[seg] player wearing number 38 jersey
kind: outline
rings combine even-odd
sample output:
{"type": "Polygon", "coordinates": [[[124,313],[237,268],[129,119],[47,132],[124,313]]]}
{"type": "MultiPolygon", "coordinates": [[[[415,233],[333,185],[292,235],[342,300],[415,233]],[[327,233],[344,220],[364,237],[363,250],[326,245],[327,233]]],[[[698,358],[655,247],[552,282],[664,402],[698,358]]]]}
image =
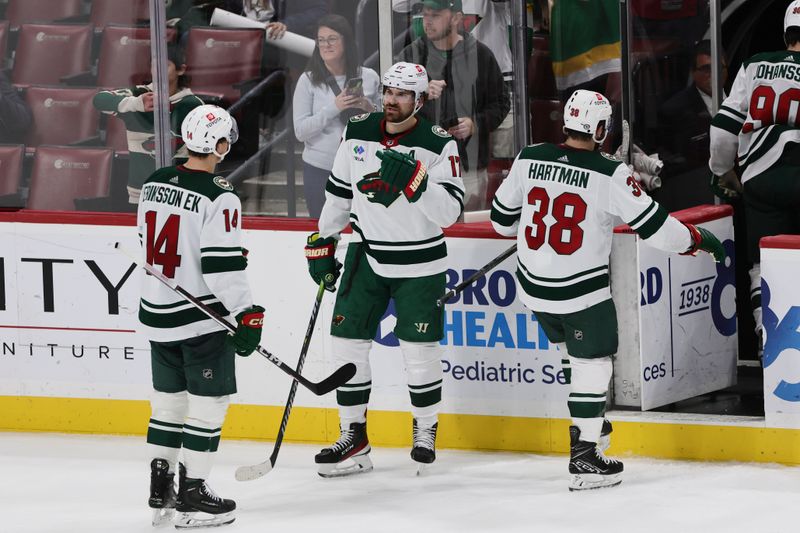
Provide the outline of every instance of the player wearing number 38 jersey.
{"type": "Polygon", "coordinates": [[[517,235],[518,264],[516,272],[520,298],[535,314],[550,341],[558,344],[565,356],[562,364],[572,387],[568,404],[573,423],[570,429],[571,454],[569,466],[571,491],[616,485],[621,482],[622,463],[604,456],[611,425],[604,418],[607,392],[612,371],[612,356],[617,350],[618,339],[616,314],[609,287],[609,258],[615,216],[619,216],[648,243],[663,250],[694,255],[699,249],[711,252],[718,261],[724,259],[724,251],[719,241],[707,230],[679,222],[642,191],[627,165],[597,150],[606,137],[612,112],[608,99],[598,93],[579,89],[572,95],[565,106],[564,123],[567,140],[563,145],[543,144],[526,147],[516,158],[507,177],[498,190],[492,205],[491,218],[494,228],[503,235],[517,235]]]}
{"type": "Polygon", "coordinates": [[[143,276],[139,316],[150,340],[153,388],[152,412],[147,435],[152,461],[149,506],[154,509],[153,525],[159,525],[178,512],[176,527],[185,528],[216,526],[232,522],[235,502],[217,496],[206,484],[231,395],[236,392],[235,355],[248,356],[260,342],[264,308],[253,304],[245,270],[247,263],[241,241],[241,203],[232,186],[214,172],[217,163],[222,160],[238,137],[236,123],[226,111],[216,106],[204,105],[191,110],[182,124],[182,136],[189,153],[189,160],[183,165],[159,169],[147,179],[142,189],[138,211],[138,227],[146,262],[223,316],[234,316],[238,327],[233,335],[152,276],[143,276]],[[176,469],[180,477],[177,493],[174,484],[176,469]],[[181,449],[184,458],[178,465],[181,449]]]}

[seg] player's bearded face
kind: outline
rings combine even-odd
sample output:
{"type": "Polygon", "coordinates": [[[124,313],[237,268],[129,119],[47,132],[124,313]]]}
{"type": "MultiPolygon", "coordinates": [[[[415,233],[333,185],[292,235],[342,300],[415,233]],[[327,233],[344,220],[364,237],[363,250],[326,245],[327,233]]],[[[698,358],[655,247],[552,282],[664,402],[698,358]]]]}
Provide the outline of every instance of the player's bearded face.
{"type": "Polygon", "coordinates": [[[414,92],[390,87],[385,87],[383,93],[383,104],[384,114],[387,121],[397,123],[402,122],[408,118],[413,114],[415,103],[415,96],[414,92]]]}

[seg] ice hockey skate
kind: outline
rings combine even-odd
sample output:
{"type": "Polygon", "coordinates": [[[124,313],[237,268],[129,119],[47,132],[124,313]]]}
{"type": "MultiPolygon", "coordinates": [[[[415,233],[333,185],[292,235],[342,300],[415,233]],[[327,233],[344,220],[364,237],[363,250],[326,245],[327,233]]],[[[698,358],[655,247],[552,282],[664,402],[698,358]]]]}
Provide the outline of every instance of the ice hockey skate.
{"type": "Polygon", "coordinates": [[[171,523],[175,515],[176,495],[174,483],[174,473],[169,473],[169,464],[167,460],[159,458],[151,460],[150,496],[148,501],[149,507],[153,509],[152,524],[155,527],[160,527],[171,523]]]}
{"type": "Polygon", "coordinates": [[[223,499],[214,493],[203,479],[187,478],[185,467],[180,463],[179,470],[179,490],[176,507],[178,513],[175,524],[176,529],[189,529],[213,527],[229,524],[235,520],[234,512],[236,505],[233,500],[223,499]]]}
{"type": "Polygon", "coordinates": [[[570,458],[569,467],[570,479],[569,490],[574,491],[595,489],[619,485],[622,481],[623,463],[615,459],[607,458],[596,443],[580,440],[580,429],[576,426],[570,426],[570,458]]]}
{"type": "Polygon", "coordinates": [[[411,452],[411,457],[415,462],[419,463],[417,473],[417,475],[421,475],[427,466],[435,461],[435,443],[438,426],[438,422],[430,427],[419,427],[416,419],[413,420],[413,446],[411,452]]]}
{"type": "Polygon", "coordinates": [[[603,421],[600,438],[597,444],[600,451],[604,453],[610,446],[610,435],[613,431],[613,427],[611,423],[608,419],[604,419],[603,421]]]}
{"type": "Polygon", "coordinates": [[[318,472],[321,477],[327,478],[342,477],[371,471],[373,467],[369,455],[371,449],[366,431],[366,422],[362,423],[351,423],[347,428],[340,426],[340,438],[331,446],[320,451],[315,457],[315,461],[318,465],[318,472]]]}

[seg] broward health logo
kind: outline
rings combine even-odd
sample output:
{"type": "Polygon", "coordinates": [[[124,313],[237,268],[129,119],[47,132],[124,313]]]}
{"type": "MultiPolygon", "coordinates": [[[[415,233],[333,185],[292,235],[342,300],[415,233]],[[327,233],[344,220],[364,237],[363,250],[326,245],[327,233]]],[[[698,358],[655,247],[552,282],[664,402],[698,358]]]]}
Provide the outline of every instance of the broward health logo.
{"type": "MultiPolygon", "coordinates": [[[[791,306],[783,317],[779,318],[770,306],[771,292],[766,279],[762,278],[762,295],[763,325],[766,340],[763,355],[763,365],[765,370],[778,360],[781,355],[796,355],[800,348],[800,306],[791,306]]],[[[788,402],[800,402],[800,382],[790,383],[782,379],[772,393],[777,397],[788,402]]]]}

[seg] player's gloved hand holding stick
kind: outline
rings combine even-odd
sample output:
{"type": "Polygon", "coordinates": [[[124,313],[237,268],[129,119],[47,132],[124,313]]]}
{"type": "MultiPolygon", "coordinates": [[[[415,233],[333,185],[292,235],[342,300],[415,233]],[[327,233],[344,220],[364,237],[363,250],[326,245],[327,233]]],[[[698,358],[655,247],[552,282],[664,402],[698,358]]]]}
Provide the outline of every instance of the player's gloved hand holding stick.
{"type": "Polygon", "coordinates": [[[707,252],[713,256],[715,262],[724,262],[726,255],[724,247],[715,235],[704,228],[695,226],[694,224],[683,223],[689,230],[692,240],[692,244],[689,250],[680,255],[690,255],[695,256],[699,250],[707,252]]]}
{"type": "Polygon", "coordinates": [[[409,155],[390,149],[376,151],[376,156],[381,160],[380,179],[394,188],[403,192],[409,202],[416,202],[426,189],[428,176],[426,166],[409,155]]]}
{"type": "Polygon", "coordinates": [[[313,232],[307,239],[307,244],[305,248],[305,255],[308,262],[309,273],[316,284],[324,283],[325,289],[334,293],[336,289],[335,285],[338,278],[342,266],[334,256],[337,242],[333,237],[321,238],[318,232],[313,232]]]}
{"type": "Polygon", "coordinates": [[[233,345],[237,355],[246,357],[250,355],[259,345],[261,339],[265,308],[259,305],[255,305],[237,314],[236,319],[237,324],[236,331],[233,335],[228,336],[228,342],[233,345]]]}
{"type": "MultiPolygon", "coordinates": [[[[345,364],[325,379],[319,382],[311,382],[260,345],[256,345],[254,350],[278,367],[316,395],[324,395],[346,383],[355,375],[356,369],[355,365],[351,363],[345,364]]],[[[225,328],[236,338],[239,327],[255,329],[250,325],[238,324],[234,326],[212,309],[154,267],[142,261],[136,256],[123,248],[117,242],[114,247],[123,252],[140,267],[144,269],[162,283],[200,310],[210,318],[225,328]]],[[[260,337],[260,331],[256,333],[244,330],[237,340],[230,341],[235,343],[240,342],[245,349],[248,343],[252,343],[253,335],[260,337]]],[[[258,311],[253,307],[239,314],[243,321],[248,320],[247,316],[250,315],[249,321],[258,321],[258,311]]],[[[263,325],[263,314],[261,320],[263,325]]]]}

